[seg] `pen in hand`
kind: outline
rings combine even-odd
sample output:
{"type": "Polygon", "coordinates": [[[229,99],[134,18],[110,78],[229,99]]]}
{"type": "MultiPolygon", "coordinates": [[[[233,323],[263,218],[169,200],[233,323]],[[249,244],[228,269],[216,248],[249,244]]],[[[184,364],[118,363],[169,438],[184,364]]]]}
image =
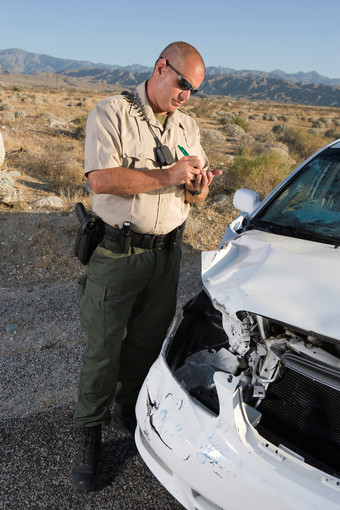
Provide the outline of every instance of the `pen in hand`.
{"type": "Polygon", "coordinates": [[[189,156],[188,152],[180,145],[178,145],[178,147],[183,154],[185,156],[189,156]]]}
{"type": "MultiPolygon", "coordinates": [[[[213,176],[217,176],[222,174],[222,172],[221,170],[217,170],[211,171],[213,172],[207,170],[207,175],[210,175],[211,172],[213,176]]],[[[183,154],[185,156],[189,156],[188,152],[180,145],[178,145],[178,147],[183,154]]],[[[191,181],[192,182],[196,181],[195,180],[191,181]]]]}
{"type": "MultiPolygon", "coordinates": [[[[183,154],[185,156],[189,156],[188,152],[180,145],[178,145],[178,147],[183,154]]],[[[196,178],[190,181],[193,182],[191,183],[195,182],[196,178]]]]}

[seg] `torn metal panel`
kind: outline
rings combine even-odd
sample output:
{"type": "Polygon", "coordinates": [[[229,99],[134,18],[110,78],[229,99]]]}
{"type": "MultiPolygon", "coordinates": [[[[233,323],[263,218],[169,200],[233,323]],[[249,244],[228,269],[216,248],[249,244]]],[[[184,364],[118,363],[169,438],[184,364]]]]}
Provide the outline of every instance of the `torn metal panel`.
{"type": "Polygon", "coordinates": [[[328,245],[299,239],[294,239],[262,232],[254,231],[232,241],[225,249],[220,250],[214,258],[211,252],[202,255],[204,268],[202,276],[203,283],[208,293],[221,311],[225,310],[230,316],[241,310],[248,310],[254,313],[277,319],[305,330],[323,334],[340,340],[339,290],[340,286],[340,251],[328,245]]]}

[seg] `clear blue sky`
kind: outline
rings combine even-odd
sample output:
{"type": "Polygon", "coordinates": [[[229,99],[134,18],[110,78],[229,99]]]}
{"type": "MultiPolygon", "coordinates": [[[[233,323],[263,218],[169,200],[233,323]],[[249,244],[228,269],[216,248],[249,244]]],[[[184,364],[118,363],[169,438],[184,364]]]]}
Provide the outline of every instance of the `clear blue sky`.
{"type": "Polygon", "coordinates": [[[15,48],[60,58],[67,58],[123,66],[136,63],[143,65],[152,66],[161,50],[169,43],[176,40],[183,40],[196,46],[202,55],[207,66],[221,66],[230,68],[269,71],[280,69],[287,73],[316,71],[320,74],[332,78],[340,78],[340,0],[195,0],[174,0],[167,2],[157,0],[104,0],[100,1],[56,0],[2,0],[0,4],[1,21],[0,32],[0,50],[15,48]]]}

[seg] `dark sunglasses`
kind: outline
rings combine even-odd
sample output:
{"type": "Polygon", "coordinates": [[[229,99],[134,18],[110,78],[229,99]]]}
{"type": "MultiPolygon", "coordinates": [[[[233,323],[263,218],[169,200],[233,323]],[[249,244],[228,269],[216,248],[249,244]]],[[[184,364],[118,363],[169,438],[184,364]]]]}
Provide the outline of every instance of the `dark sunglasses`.
{"type": "Polygon", "coordinates": [[[177,74],[179,78],[178,83],[179,87],[183,90],[188,90],[192,93],[190,94],[195,94],[200,90],[198,89],[194,89],[190,82],[185,78],[170,64],[168,60],[161,56],[160,55],[159,59],[163,59],[165,60],[167,65],[177,74]]]}

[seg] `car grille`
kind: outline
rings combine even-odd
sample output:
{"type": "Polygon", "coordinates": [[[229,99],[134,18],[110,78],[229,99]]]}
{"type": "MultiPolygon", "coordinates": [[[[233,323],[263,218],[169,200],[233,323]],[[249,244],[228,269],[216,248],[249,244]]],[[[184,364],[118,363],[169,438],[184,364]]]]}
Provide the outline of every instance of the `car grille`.
{"type": "Polygon", "coordinates": [[[306,462],[332,475],[340,476],[340,391],[325,382],[315,380],[311,375],[307,375],[286,367],[282,377],[268,387],[265,398],[257,409],[263,414],[257,429],[261,435],[277,446],[281,444],[294,451],[305,458],[306,462]]]}

